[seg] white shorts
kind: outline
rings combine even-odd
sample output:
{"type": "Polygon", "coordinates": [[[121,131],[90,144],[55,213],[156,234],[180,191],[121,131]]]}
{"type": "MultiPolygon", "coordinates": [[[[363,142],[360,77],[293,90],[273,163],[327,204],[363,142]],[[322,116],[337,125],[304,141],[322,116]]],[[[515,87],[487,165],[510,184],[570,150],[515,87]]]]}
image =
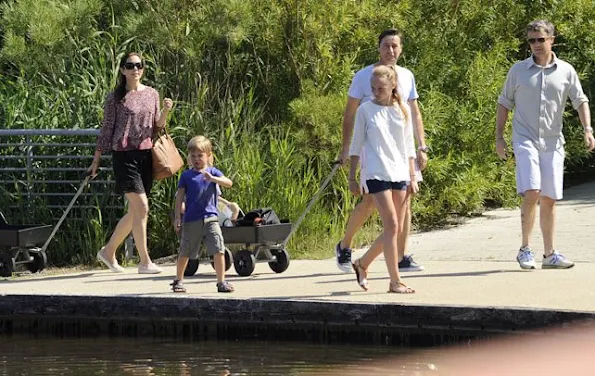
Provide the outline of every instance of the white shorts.
{"type": "Polygon", "coordinates": [[[524,141],[522,142],[513,142],[513,146],[516,162],[516,171],[517,193],[522,196],[528,190],[539,190],[542,196],[546,196],[556,200],[562,199],[563,195],[563,187],[564,165],[565,153],[564,146],[560,145],[556,150],[546,152],[538,150],[531,141],[524,141]]]}
{"type": "MultiPolygon", "coordinates": [[[[364,177],[365,174],[363,173],[364,169],[363,165],[360,162],[360,180],[359,182],[361,191],[365,194],[369,193],[366,183],[366,179],[364,177]]],[[[423,181],[423,177],[420,169],[416,160],[415,165],[416,180],[418,183],[423,181]]],[[[408,186],[410,185],[410,181],[406,181],[406,182],[408,186]]]]}

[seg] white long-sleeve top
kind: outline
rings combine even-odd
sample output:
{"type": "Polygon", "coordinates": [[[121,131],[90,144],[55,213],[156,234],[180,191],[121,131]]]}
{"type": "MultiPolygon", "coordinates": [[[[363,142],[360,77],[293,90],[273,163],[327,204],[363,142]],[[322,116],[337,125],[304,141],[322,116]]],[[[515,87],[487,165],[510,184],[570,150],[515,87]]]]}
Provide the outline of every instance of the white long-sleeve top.
{"type": "Polygon", "coordinates": [[[370,101],[361,104],[356,111],[354,130],[349,152],[350,156],[358,156],[365,161],[365,168],[360,171],[365,180],[377,179],[376,180],[395,182],[410,180],[409,165],[409,158],[416,158],[411,125],[407,124],[399,107],[395,106],[382,106],[370,101]]]}

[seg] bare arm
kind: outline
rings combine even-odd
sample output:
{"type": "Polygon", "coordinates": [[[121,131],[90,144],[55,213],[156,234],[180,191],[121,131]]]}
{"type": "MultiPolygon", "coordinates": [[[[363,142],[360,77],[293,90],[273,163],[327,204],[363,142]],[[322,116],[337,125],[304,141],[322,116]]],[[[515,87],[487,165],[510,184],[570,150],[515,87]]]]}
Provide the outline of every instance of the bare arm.
{"type": "Polygon", "coordinates": [[[509,110],[501,104],[498,104],[497,112],[496,117],[496,129],[495,133],[496,141],[496,151],[499,157],[506,160],[506,142],[503,137],[506,123],[508,118],[509,110]]]}
{"type": "Polygon", "coordinates": [[[185,200],[185,188],[178,188],[178,189],[175,196],[174,229],[178,233],[181,227],[182,206],[185,200]]]}
{"type": "Polygon", "coordinates": [[[221,186],[221,187],[228,188],[232,187],[233,183],[230,179],[225,176],[212,176],[210,181],[211,181],[221,186]]]}
{"type": "Polygon", "coordinates": [[[592,151],[595,147],[595,140],[593,136],[593,131],[591,127],[591,116],[589,107],[587,102],[583,102],[577,109],[580,120],[584,128],[585,132],[585,143],[589,151],[592,151]]]}
{"type": "Polygon", "coordinates": [[[356,98],[348,97],[346,107],[343,115],[342,132],[342,149],[339,162],[344,163],[348,158],[348,153],[352,135],[354,126],[354,120],[356,112],[361,100],[356,98]]]}
{"type": "Polygon", "coordinates": [[[359,156],[355,155],[351,155],[353,156],[350,156],[350,161],[349,184],[349,190],[356,196],[360,194],[360,188],[356,178],[357,169],[359,161],[359,156]]]}
{"type": "MultiPolygon", "coordinates": [[[[418,101],[415,99],[409,101],[409,105],[411,110],[411,115],[414,133],[414,137],[417,145],[419,147],[426,148],[425,133],[424,126],[420,109],[419,108],[418,101]]],[[[417,158],[419,166],[421,170],[425,169],[427,165],[427,153],[420,150],[418,150],[417,154],[417,158]]]]}
{"type": "Polygon", "coordinates": [[[410,182],[410,188],[412,192],[412,193],[416,193],[420,190],[419,189],[416,178],[417,178],[415,168],[415,159],[413,158],[409,158],[409,162],[410,182]]]}
{"type": "MultiPolygon", "coordinates": [[[[160,113],[160,115],[155,124],[155,127],[160,130],[164,128],[165,127],[167,118],[170,111],[173,107],[173,101],[169,98],[164,98],[163,103],[163,107],[160,113]]],[[[159,111],[159,97],[157,96],[156,110],[159,111]]]]}

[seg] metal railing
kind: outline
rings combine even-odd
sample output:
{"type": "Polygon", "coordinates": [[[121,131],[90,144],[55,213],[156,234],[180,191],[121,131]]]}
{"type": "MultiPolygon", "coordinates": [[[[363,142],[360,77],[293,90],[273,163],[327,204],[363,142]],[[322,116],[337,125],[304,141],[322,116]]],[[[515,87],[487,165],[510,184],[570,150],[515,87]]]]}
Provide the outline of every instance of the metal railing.
{"type": "MultiPolygon", "coordinates": [[[[100,130],[92,129],[85,130],[77,129],[5,129],[0,131],[0,191],[4,210],[31,213],[31,208],[41,205],[50,211],[64,210],[72,197],[83,180],[83,176],[92,161],[96,138],[100,130]]],[[[78,209],[97,209],[99,205],[106,210],[122,210],[123,204],[122,199],[113,193],[113,179],[111,179],[111,167],[104,167],[98,177],[90,182],[89,188],[80,197],[74,207],[78,209]]],[[[109,166],[111,156],[105,154],[102,158],[102,166],[109,166]]],[[[52,218],[60,217],[57,213],[53,213],[52,218]]]]}
{"type": "MultiPolygon", "coordinates": [[[[56,223],[84,180],[84,175],[91,163],[99,130],[93,129],[0,129],[0,211],[4,213],[10,224],[49,224],[56,223]]],[[[124,207],[124,199],[114,193],[110,155],[103,155],[101,162],[102,168],[97,178],[93,179],[76,201],[60,231],[68,231],[69,227],[80,229],[80,226],[68,226],[76,221],[87,221],[101,216],[103,222],[114,221],[122,215],[124,207]]],[[[126,248],[132,250],[128,243],[126,248]]]]}

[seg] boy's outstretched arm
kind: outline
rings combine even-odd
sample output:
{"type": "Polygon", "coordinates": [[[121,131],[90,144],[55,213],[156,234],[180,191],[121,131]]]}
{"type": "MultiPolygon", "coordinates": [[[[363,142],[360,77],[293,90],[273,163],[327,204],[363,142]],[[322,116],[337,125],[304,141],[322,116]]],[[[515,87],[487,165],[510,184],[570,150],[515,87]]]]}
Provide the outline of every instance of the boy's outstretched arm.
{"type": "Polygon", "coordinates": [[[211,176],[211,181],[217,184],[222,187],[227,188],[228,188],[232,187],[233,183],[230,179],[225,176],[218,176],[220,177],[215,176],[211,176]]]}

